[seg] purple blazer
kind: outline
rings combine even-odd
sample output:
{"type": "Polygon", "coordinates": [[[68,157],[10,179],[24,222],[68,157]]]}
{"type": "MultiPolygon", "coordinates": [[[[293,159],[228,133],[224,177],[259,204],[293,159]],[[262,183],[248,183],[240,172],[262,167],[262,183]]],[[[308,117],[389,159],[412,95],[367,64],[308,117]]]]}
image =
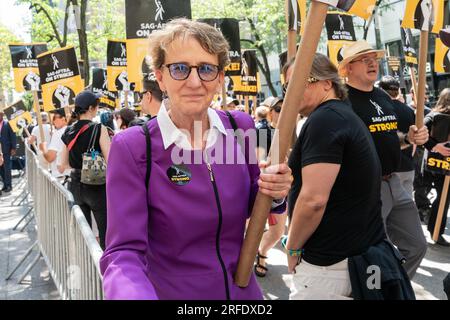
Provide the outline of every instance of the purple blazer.
{"type": "MultiPolygon", "coordinates": [[[[257,181],[260,171],[256,164],[211,164],[216,186],[215,190],[206,162],[186,165],[192,176],[186,185],[178,185],[170,180],[167,171],[172,166],[171,155],[174,144],[165,151],[157,120],[148,121],[152,145],[152,167],[148,195],[145,186],[146,164],[145,136],[141,127],[132,127],[115,136],[111,147],[107,172],[107,194],[108,224],[105,251],[100,262],[106,299],[173,299],[177,300],[194,299],[212,300],[229,298],[235,300],[262,299],[262,293],[253,274],[247,288],[239,288],[233,282],[244,234],[245,223],[250,214],[258,188],[257,181]],[[147,199],[150,211],[147,210],[147,199]]],[[[242,112],[232,112],[239,128],[245,129],[254,128],[254,123],[250,116],[242,112]]],[[[228,117],[223,111],[217,111],[226,129],[232,130],[228,117]]],[[[241,152],[237,140],[233,137],[236,151],[241,152]]],[[[227,139],[224,135],[219,134],[218,141],[227,139]]]]}

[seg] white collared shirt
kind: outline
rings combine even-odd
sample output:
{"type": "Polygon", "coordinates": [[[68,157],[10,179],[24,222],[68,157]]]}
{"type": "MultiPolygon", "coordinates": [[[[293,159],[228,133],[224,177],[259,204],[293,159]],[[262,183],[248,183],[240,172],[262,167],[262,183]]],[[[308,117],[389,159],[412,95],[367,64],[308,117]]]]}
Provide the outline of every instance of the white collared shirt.
{"type": "MultiPolygon", "coordinates": [[[[164,102],[163,102],[157,116],[158,123],[161,133],[165,151],[173,144],[182,149],[187,150],[191,150],[193,149],[187,135],[175,125],[168,114],[167,107],[164,102]]],[[[206,143],[206,148],[212,147],[216,141],[220,133],[227,136],[227,133],[220,118],[214,109],[208,108],[207,113],[210,125],[208,132],[206,143]]]]}

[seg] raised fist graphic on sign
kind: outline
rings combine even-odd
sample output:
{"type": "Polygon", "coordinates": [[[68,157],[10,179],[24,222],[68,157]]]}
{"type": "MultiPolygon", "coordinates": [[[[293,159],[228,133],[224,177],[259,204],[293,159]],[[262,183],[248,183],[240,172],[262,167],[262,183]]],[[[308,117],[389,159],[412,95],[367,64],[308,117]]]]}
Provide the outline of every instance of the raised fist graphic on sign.
{"type": "Polygon", "coordinates": [[[125,91],[130,91],[130,83],[128,81],[128,76],[126,71],[122,71],[118,77],[118,79],[120,83],[122,86],[122,90],[125,91]]]}
{"type": "Polygon", "coordinates": [[[39,91],[40,79],[39,75],[38,75],[32,71],[30,72],[29,72],[25,78],[25,80],[29,86],[30,90],[33,91],[39,91]]]}
{"type": "Polygon", "coordinates": [[[55,91],[54,96],[58,99],[60,103],[60,107],[64,107],[69,106],[70,90],[70,89],[62,85],[58,85],[57,89],[55,91]]]}
{"type": "Polygon", "coordinates": [[[433,18],[432,14],[433,6],[431,0],[423,0],[420,5],[423,17],[423,23],[421,27],[421,30],[429,31],[430,29],[430,24],[433,23],[433,18]]]}

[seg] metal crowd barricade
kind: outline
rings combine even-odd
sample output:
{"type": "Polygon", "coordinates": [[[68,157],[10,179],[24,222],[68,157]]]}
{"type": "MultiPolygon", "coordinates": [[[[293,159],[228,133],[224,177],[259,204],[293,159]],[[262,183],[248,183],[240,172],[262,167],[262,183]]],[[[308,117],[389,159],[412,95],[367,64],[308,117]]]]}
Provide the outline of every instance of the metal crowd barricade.
{"type": "Polygon", "coordinates": [[[34,153],[27,146],[26,151],[26,169],[28,180],[28,187],[34,202],[39,248],[62,299],[73,300],[98,300],[103,299],[102,282],[99,265],[99,260],[102,254],[102,250],[97,241],[79,206],[73,204],[73,196],[65,187],[45,170],[40,167],[34,153]]]}

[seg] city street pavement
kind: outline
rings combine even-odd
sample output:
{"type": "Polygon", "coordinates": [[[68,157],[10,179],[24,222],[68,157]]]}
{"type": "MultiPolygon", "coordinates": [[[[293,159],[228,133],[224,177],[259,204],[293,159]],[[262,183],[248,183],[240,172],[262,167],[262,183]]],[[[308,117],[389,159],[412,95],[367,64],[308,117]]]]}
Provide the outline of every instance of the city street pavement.
{"type": "MultiPolygon", "coordinates": [[[[446,296],[443,290],[443,286],[442,281],[450,271],[450,247],[445,247],[434,244],[424,224],[423,229],[428,241],[428,250],[413,280],[413,287],[417,300],[447,300],[446,296]]],[[[276,247],[269,251],[268,258],[268,268],[269,270],[264,278],[257,278],[263,290],[265,299],[275,300],[276,299],[284,300],[289,298],[291,276],[287,274],[287,266],[286,257],[279,242],[276,247]]],[[[450,242],[450,217],[447,221],[446,233],[444,237],[450,242]]]]}
{"type": "MultiPolygon", "coordinates": [[[[21,193],[25,185],[20,183],[19,178],[13,179],[13,191],[9,194],[3,194],[0,198],[0,300],[55,300],[60,299],[58,292],[50,275],[44,260],[41,257],[38,262],[20,284],[17,283],[18,279],[39,253],[37,245],[18,270],[14,272],[10,280],[6,280],[7,276],[17,264],[29,247],[33,244],[37,237],[34,220],[34,218],[22,232],[20,230],[26,223],[27,219],[19,225],[18,230],[14,231],[13,228],[26,213],[31,203],[24,202],[21,206],[13,206],[18,204],[23,197],[13,202],[21,193]]],[[[14,170],[12,174],[18,174],[14,170]]]]}

